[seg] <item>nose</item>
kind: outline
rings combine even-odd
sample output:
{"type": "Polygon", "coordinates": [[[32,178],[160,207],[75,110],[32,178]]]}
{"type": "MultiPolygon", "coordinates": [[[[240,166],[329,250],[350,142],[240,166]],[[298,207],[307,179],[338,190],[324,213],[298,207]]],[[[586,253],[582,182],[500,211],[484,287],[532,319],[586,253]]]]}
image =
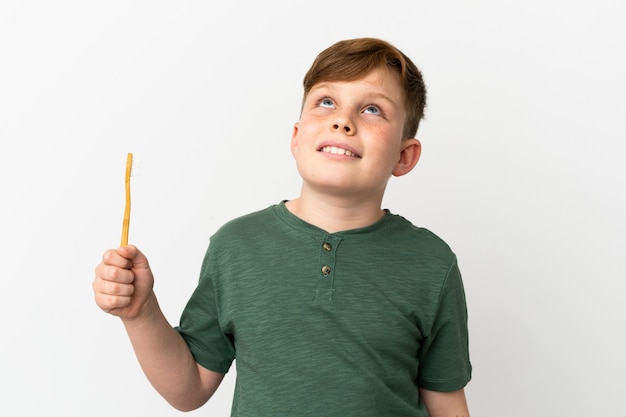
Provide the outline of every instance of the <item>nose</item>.
{"type": "Polygon", "coordinates": [[[332,132],[338,133],[342,133],[346,135],[352,135],[356,134],[356,129],[355,120],[352,118],[356,116],[350,108],[342,109],[338,109],[330,115],[331,128],[332,132]]]}
{"type": "Polygon", "coordinates": [[[333,123],[332,129],[336,131],[342,129],[346,132],[344,133],[349,133],[353,130],[352,129],[348,124],[342,124],[341,123],[342,127],[340,127],[340,124],[335,123],[334,125],[333,123]]]}
{"type": "Polygon", "coordinates": [[[336,112],[332,125],[332,130],[335,132],[341,131],[345,134],[355,134],[356,128],[350,115],[343,112],[336,112]]]}

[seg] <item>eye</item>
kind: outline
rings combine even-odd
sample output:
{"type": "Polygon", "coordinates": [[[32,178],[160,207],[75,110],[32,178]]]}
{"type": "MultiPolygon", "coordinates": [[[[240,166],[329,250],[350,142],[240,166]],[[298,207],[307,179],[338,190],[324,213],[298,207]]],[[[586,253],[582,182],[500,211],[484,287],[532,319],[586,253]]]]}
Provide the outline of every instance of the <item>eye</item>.
{"type": "Polygon", "coordinates": [[[332,99],[328,98],[323,98],[319,103],[318,105],[321,107],[330,108],[334,108],[335,106],[335,105],[332,99]]]}
{"type": "Polygon", "coordinates": [[[374,105],[369,105],[364,109],[364,113],[376,115],[381,115],[383,114],[379,107],[378,107],[374,105]]]}

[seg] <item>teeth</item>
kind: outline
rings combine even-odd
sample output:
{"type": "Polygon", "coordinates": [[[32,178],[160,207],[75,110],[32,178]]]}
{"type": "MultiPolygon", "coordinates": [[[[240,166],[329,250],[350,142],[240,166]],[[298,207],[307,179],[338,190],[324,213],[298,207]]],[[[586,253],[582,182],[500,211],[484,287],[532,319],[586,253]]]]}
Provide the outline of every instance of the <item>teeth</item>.
{"type": "Polygon", "coordinates": [[[326,146],[321,149],[322,152],[332,153],[330,154],[344,155],[352,157],[356,157],[357,155],[350,151],[345,149],[334,146],[326,146]]]}

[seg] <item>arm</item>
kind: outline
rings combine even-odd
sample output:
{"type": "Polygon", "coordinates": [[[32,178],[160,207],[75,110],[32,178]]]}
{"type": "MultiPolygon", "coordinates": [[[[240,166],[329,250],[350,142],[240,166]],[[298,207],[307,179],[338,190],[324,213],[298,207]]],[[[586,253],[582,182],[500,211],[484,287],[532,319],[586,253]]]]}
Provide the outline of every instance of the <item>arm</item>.
{"type": "Polygon", "coordinates": [[[132,344],[142,369],[153,386],[171,405],[182,411],[188,411],[199,407],[211,397],[223,379],[224,375],[204,368],[197,364],[183,338],[170,326],[162,312],[152,289],[154,280],[146,257],[134,245],[105,252],[101,263],[96,268],[96,276],[93,282],[93,287],[97,305],[106,312],[121,318],[132,344]]]}
{"type": "Polygon", "coordinates": [[[430,417],[469,417],[469,412],[464,391],[464,389],[451,392],[440,392],[428,390],[420,388],[420,394],[426,407],[430,417]]]}

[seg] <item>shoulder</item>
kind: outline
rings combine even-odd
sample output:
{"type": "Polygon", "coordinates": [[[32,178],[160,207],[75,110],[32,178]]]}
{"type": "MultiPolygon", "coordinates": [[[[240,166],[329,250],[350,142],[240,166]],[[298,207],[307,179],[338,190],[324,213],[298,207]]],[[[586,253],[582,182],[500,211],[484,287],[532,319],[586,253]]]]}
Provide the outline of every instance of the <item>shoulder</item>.
{"type": "Polygon", "coordinates": [[[221,253],[228,252],[230,257],[241,255],[249,256],[267,248],[276,246],[276,241],[280,240],[288,232],[288,228],[283,217],[280,205],[276,204],[262,209],[233,219],[225,223],[210,237],[209,244],[210,251],[214,253],[221,253]]]}
{"type": "Polygon", "coordinates": [[[386,234],[392,242],[393,246],[405,253],[408,252],[418,257],[433,260],[437,259],[449,265],[457,259],[449,244],[437,234],[426,228],[417,226],[402,216],[395,214],[390,214],[389,229],[386,234]]]}
{"type": "Polygon", "coordinates": [[[272,237],[268,234],[272,230],[277,229],[276,224],[278,219],[274,211],[275,206],[270,206],[265,208],[233,219],[225,223],[210,236],[208,247],[206,251],[202,269],[221,267],[225,265],[233,265],[241,263],[245,257],[246,258],[253,254],[257,253],[259,248],[263,246],[264,242],[272,241],[272,237]]]}
{"type": "Polygon", "coordinates": [[[395,215],[385,234],[385,244],[388,248],[387,257],[397,260],[396,264],[412,278],[423,284],[422,289],[426,288],[430,289],[431,296],[436,299],[440,293],[447,285],[454,284],[460,277],[456,255],[447,242],[438,235],[427,228],[417,226],[408,220],[399,215],[395,215]]]}
{"type": "Polygon", "coordinates": [[[266,229],[277,220],[277,216],[275,212],[275,205],[270,206],[265,208],[233,219],[227,222],[218,229],[211,238],[211,240],[218,240],[230,237],[242,237],[248,235],[257,233],[261,229],[266,229]]]}

